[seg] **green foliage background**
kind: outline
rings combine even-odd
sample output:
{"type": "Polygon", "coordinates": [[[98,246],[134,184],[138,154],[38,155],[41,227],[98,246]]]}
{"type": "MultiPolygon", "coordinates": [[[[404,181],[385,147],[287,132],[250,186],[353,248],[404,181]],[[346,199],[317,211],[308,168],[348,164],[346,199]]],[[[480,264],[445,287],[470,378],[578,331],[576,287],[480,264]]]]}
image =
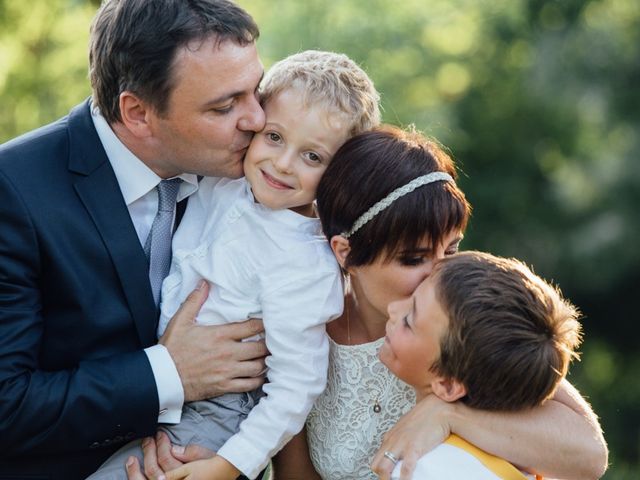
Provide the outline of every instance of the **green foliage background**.
{"type": "MultiPolygon", "coordinates": [[[[564,292],[584,311],[585,338],[582,361],[574,366],[569,379],[590,399],[601,419],[611,450],[611,465],[605,479],[640,479],[640,352],[636,347],[640,327],[634,306],[640,292],[639,204],[640,196],[640,3],[635,0],[346,0],[238,0],[261,25],[260,51],[266,67],[287,54],[310,48],[343,51],[359,62],[369,73],[382,93],[385,122],[404,125],[411,123],[446,144],[462,169],[461,184],[476,209],[463,246],[521,258],[534,265],[538,273],[561,284],[564,292]]],[[[90,93],[87,78],[87,30],[99,2],[86,0],[0,0],[0,142],[62,116],[90,93]]]]}

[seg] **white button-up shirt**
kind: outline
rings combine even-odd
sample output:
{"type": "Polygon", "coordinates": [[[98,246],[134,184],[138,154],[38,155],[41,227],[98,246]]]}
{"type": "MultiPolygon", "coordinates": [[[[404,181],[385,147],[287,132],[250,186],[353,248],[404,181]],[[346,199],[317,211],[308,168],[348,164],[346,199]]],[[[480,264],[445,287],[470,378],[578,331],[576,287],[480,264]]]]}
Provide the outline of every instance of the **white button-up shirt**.
{"type": "Polygon", "coordinates": [[[301,429],[314,401],[325,387],[328,362],[328,341],[324,324],[342,313],[343,293],[340,269],[322,232],[318,219],[305,217],[290,210],[272,210],[256,202],[245,179],[234,180],[205,178],[201,181],[199,189],[189,200],[187,209],[173,240],[173,257],[171,271],[163,284],[159,334],[202,277],[213,285],[196,321],[202,324],[222,324],[260,316],[264,323],[266,344],[271,354],[266,359],[269,382],[262,387],[267,396],[263,397],[240,425],[240,431],[231,437],[217,452],[250,478],[254,478],[278,450],[301,429]]]}

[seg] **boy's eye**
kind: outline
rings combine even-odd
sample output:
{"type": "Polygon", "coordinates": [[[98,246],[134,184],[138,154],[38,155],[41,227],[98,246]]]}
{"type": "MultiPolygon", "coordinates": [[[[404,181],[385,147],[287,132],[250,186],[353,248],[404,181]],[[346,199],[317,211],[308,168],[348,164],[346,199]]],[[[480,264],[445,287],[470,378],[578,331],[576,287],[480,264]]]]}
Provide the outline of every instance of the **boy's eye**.
{"type": "Polygon", "coordinates": [[[408,316],[406,315],[402,318],[403,326],[409,328],[408,316]]]}
{"type": "Polygon", "coordinates": [[[319,155],[314,152],[310,151],[311,152],[306,152],[305,155],[311,162],[316,163],[321,163],[322,159],[319,155]]]}
{"type": "Polygon", "coordinates": [[[278,133],[272,132],[268,132],[266,135],[269,140],[273,142],[278,143],[281,141],[281,137],[278,133]]]}

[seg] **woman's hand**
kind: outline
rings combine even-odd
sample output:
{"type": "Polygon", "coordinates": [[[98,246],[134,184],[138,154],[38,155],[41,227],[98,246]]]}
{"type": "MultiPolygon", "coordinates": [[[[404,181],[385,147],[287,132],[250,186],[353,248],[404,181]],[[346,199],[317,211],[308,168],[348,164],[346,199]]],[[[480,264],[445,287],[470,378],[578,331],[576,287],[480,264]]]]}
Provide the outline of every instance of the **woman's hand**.
{"type": "Polygon", "coordinates": [[[444,440],[450,433],[454,433],[487,452],[508,461],[521,470],[549,478],[563,478],[569,480],[599,479],[607,468],[607,450],[597,418],[587,403],[567,381],[562,380],[554,398],[535,408],[514,412],[485,411],[468,407],[460,402],[447,404],[434,398],[425,398],[389,432],[374,459],[373,470],[386,480],[393,467],[393,462],[384,456],[385,451],[391,452],[395,457],[403,459],[402,480],[408,479],[418,458],[444,440]]]}
{"type": "Polygon", "coordinates": [[[401,480],[409,480],[413,472],[418,459],[447,439],[451,432],[449,420],[453,404],[445,402],[434,395],[429,395],[419,402],[415,407],[402,417],[392,429],[385,434],[381,447],[374,457],[372,464],[372,471],[378,475],[381,480],[388,480],[395,466],[394,462],[383,454],[388,451],[399,460],[402,460],[401,473],[401,480]]]}

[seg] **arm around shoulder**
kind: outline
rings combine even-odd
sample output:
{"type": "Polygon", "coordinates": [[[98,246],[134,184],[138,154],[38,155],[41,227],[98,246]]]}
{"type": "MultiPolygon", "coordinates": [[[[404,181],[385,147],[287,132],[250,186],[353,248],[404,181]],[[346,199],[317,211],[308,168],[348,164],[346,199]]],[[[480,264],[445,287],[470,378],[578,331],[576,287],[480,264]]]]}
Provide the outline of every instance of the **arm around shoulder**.
{"type": "Polygon", "coordinates": [[[598,479],[603,475],[608,465],[608,450],[596,416],[588,404],[570,383],[563,379],[554,397],[541,406],[524,412],[502,413],[487,412],[468,408],[460,403],[456,405],[451,416],[451,430],[483,449],[531,472],[554,478],[573,479],[598,479]]]}

